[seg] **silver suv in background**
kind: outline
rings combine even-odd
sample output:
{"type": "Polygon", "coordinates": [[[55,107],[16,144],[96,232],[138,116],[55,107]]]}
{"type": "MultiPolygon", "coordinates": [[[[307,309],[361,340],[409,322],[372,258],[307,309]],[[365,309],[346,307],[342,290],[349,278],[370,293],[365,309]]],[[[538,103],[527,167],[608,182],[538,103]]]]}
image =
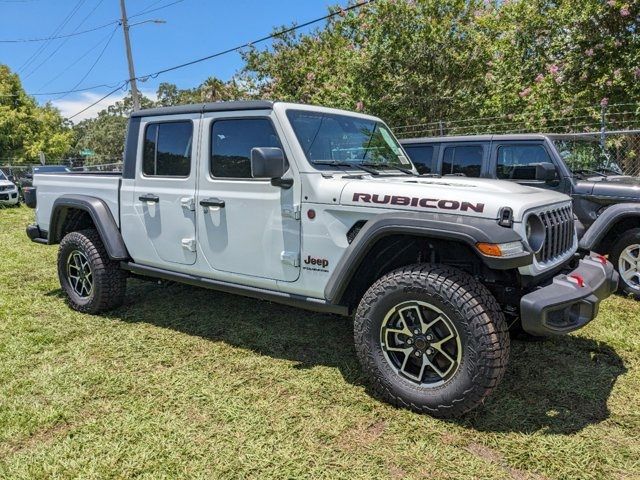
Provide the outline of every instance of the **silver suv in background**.
{"type": "Polygon", "coordinates": [[[0,172],[0,205],[20,205],[20,197],[18,188],[7,176],[1,169],[0,172]]]}

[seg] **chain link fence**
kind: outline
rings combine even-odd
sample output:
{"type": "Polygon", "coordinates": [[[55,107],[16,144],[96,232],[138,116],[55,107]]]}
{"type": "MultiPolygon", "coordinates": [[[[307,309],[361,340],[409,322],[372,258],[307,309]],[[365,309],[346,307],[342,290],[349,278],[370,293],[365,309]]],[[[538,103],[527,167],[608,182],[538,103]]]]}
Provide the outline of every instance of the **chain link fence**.
{"type": "Polygon", "coordinates": [[[635,176],[640,176],[640,129],[638,130],[616,131],[604,132],[604,137],[605,151],[611,160],[615,161],[622,169],[625,174],[635,176]]]}

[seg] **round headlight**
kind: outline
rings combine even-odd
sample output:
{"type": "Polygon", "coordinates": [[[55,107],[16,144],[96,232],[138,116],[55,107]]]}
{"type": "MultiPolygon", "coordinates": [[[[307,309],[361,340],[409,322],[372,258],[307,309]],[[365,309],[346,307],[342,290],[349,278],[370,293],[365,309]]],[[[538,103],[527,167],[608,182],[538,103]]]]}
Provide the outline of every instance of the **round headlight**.
{"type": "Polygon", "coordinates": [[[538,253],[542,248],[545,240],[546,234],[545,226],[539,216],[535,214],[530,214],[526,221],[526,235],[528,244],[534,253],[538,253]]]}

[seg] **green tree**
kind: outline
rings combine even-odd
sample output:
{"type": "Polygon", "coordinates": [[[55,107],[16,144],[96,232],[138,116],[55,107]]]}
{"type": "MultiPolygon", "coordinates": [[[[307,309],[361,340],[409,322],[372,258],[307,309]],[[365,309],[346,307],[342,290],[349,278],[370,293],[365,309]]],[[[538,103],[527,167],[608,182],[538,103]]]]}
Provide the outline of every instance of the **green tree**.
{"type": "MultiPolygon", "coordinates": [[[[82,150],[87,149],[94,151],[95,155],[87,158],[86,163],[91,164],[118,162],[122,161],[124,150],[124,146],[128,117],[133,110],[133,101],[130,93],[122,100],[118,101],[99,112],[97,117],[84,120],[74,126],[75,142],[69,153],[74,156],[79,156],[82,150]]],[[[150,108],[155,105],[153,101],[145,96],[141,96],[141,108],[150,108]]]]}
{"type": "Polygon", "coordinates": [[[31,163],[37,161],[40,152],[44,153],[48,158],[56,160],[62,159],[65,153],[69,150],[73,137],[73,133],[69,125],[61,116],[58,110],[49,105],[39,106],[34,99],[26,94],[17,75],[11,72],[7,66],[0,64],[0,151],[1,163],[31,163]]]}
{"type": "MultiPolygon", "coordinates": [[[[74,126],[75,140],[72,151],[73,156],[78,156],[83,149],[89,149],[95,152],[94,156],[87,158],[87,163],[104,163],[121,161],[124,151],[124,143],[128,117],[133,110],[133,102],[130,93],[123,100],[116,102],[98,113],[97,117],[85,120],[74,126]]],[[[169,83],[161,83],[157,90],[157,101],[141,96],[141,108],[151,108],[155,106],[168,106],[195,103],[242,99],[248,96],[245,90],[234,80],[224,82],[214,77],[210,77],[197,87],[190,89],[179,89],[176,85],[169,83]]]]}
{"type": "Polygon", "coordinates": [[[235,79],[225,82],[214,77],[210,77],[197,87],[190,89],[179,89],[175,84],[167,83],[161,83],[157,90],[157,106],[168,106],[195,103],[236,100],[244,99],[248,97],[247,91],[240,86],[235,79]]]}
{"type": "Polygon", "coordinates": [[[454,0],[378,0],[374,3],[332,17],[324,27],[308,34],[285,34],[276,39],[270,48],[245,51],[244,81],[263,97],[320,104],[374,113],[395,126],[444,120],[459,133],[474,133],[474,128],[497,132],[500,128],[583,127],[597,124],[601,104],[627,104],[628,113],[612,112],[613,120],[637,120],[640,97],[640,38],[638,31],[640,15],[638,2],[627,3],[622,0],[520,0],[502,1],[454,0]],[[483,118],[482,124],[475,126],[468,119],[483,118]]]}

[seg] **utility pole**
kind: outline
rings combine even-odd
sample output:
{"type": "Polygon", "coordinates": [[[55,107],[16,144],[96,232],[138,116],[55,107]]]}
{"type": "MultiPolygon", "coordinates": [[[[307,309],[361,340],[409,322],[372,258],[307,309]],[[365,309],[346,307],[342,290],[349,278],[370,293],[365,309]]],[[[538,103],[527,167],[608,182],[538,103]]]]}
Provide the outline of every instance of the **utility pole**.
{"type": "Polygon", "coordinates": [[[123,31],[129,71],[129,81],[131,86],[131,90],[133,102],[133,110],[136,111],[140,109],[140,105],[139,94],[137,86],[133,60],[129,35],[129,27],[125,4],[125,0],[120,0],[121,16],[122,16],[121,20],[123,31]]]}

